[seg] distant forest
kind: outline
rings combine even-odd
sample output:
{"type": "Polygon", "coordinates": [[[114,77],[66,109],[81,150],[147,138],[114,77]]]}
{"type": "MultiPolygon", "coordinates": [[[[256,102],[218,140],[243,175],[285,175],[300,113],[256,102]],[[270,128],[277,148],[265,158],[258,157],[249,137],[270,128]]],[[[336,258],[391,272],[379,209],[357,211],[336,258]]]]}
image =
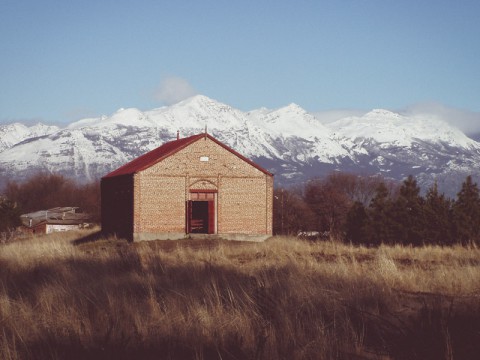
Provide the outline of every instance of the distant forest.
{"type": "MultiPolygon", "coordinates": [[[[376,246],[384,243],[420,246],[425,244],[448,245],[460,243],[480,245],[480,197],[477,185],[469,175],[463,183],[455,199],[451,199],[439,192],[436,183],[423,195],[414,177],[410,176],[401,183],[392,182],[379,176],[362,176],[346,173],[333,173],[325,178],[309,180],[305,185],[288,188],[279,188],[274,190],[274,235],[296,235],[300,232],[319,232],[311,238],[331,238],[350,243],[376,246]]],[[[72,180],[59,175],[49,174],[38,174],[21,183],[9,182],[3,190],[0,199],[0,233],[13,229],[20,224],[20,214],[61,206],[77,206],[92,215],[95,222],[100,222],[100,187],[99,182],[81,185],[72,180]]]]}
{"type": "Polygon", "coordinates": [[[471,175],[466,178],[454,200],[439,192],[436,183],[423,195],[414,177],[410,176],[400,184],[386,180],[381,177],[361,176],[343,173],[333,173],[324,179],[313,179],[302,187],[286,189],[276,189],[274,199],[274,230],[276,234],[297,234],[301,231],[318,231],[324,237],[339,239],[346,242],[365,245],[396,244],[419,246],[429,244],[437,245],[470,244],[480,245],[480,199],[478,186],[473,181],[471,175]]]}

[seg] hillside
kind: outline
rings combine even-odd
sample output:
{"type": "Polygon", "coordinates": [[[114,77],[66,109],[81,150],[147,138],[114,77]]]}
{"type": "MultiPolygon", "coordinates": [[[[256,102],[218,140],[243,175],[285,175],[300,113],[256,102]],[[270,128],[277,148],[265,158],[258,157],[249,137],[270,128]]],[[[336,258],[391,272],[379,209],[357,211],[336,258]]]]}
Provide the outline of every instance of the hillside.
{"type": "Polygon", "coordinates": [[[38,171],[59,173],[83,182],[97,179],[130,160],[176,137],[177,129],[183,137],[204,131],[206,126],[210,134],[275,173],[276,185],[287,185],[305,181],[313,176],[322,176],[334,170],[368,174],[382,174],[387,177],[400,180],[412,173],[423,187],[430,186],[436,179],[442,191],[454,196],[466,175],[480,176],[480,144],[446,123],[425,116],[410,117],[380,109],[374,110],[362,116],[343,118],[330,124],[324,124],[296,104],[273,110],[263,109],[244,112],[203,96],[199,95],[174,105],[146,111],[135,109],[121,109],[109,116],[83,119],[62,128],[40,125],[31,128],[21,124],[0,125],[0,187],[8,179],[21,180],[38,171]]]}

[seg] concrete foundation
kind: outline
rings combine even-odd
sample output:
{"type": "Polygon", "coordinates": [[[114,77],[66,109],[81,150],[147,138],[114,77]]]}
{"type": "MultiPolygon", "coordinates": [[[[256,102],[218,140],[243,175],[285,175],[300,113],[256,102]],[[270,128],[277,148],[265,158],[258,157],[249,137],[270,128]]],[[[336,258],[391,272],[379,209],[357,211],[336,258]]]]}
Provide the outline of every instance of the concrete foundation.
{"type": "Polygon", "coordinates": [[[134,233],[133,236],[133,241],[135,242],[142,241],[163,240],[178,240],[188,238],[188,234],[182,233],[134,233]]]}
{"type": "Polygon", "coordinates": [[[271,237],[271,235],[257,235],[235,234],[196,234],[174,233],[134,233],[133,242],[144,241],[165,240],[198,239],[219,239],[237,241],[241,241],[262,242],[271,237]]]}

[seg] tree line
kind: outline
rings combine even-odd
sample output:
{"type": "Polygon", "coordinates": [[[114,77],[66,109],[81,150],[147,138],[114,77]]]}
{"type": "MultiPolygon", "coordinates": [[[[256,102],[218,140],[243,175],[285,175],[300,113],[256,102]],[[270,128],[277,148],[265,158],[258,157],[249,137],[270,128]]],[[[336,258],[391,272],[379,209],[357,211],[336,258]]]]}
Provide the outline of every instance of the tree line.
{"type": "Polygon", "coordinates": [[[274,230],[275,234],[295,235],[302,231],[315,231],[326,234],[330,237],[357,244],[373,245],[388,244],[418,245],[431,244],[443,245],[462,244],[480,244],[480,199],[478,186],[469,175],[465,180],[454,201],[439,191],[436,183],[431,186],[423,196],[414,176],[410,176],[400,184],[388,181],[378,176],[360,176],[343,173],[334,173],[323,179],[312,179],[303,188],[275,189],[274,200],[274,230]]]}
{"type": "Polygon", "coordinates": [[[100,185],[98,181],[86,184],[78,184],[73,180],[57,174],[50,174],[40,173],[35,175],[23,182],[8,182],[4,189],[0,198],[0,233],[14,228],[20,225],[20,215],[40,210],[44,210],[56,207],[74,206],[81,208],[84,212],[89,213],[92,217],[92,221],[96,222],[100,222],[100,185]]]}
{"type": "MultiPolygon", "coordinates": [[[[454,201],[439,192],[437,184],[432,185],[423,196],[414,177],[410,176],[400,184],[386,180],[379,176],[362,176],[345,173],[333,173],[323,179],[313,179],[304,185],[286,189],[282,188],[274,189],[274,234],[296,235],[301,231],[316,231],[326,234],[330,237],[353,243],[370,245],[389,244],[419,245],[428,244],[448,245],[457,243],[466,244],[480,244],[480,198],[478,186],[469,175],[465,180],[454,201]]],[[[100,186],[98,181],[87,184],[80,184],[61,175],[40,173],[21,183],[8,182],[0,198],[0,233],[20,225],[20,214],[61,206],[78,206],[91,215],[93,221],[100,222],[100,186]]]]}

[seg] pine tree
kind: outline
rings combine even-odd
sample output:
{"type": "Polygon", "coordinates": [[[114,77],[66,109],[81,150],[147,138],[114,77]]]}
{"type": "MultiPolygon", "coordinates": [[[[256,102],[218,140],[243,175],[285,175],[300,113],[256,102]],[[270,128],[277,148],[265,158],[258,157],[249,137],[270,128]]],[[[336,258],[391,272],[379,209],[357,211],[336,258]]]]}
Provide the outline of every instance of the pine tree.
{"type": "Polygon", "coordinates": [[[476,183],[473,183],[472,176],[467,176],[466,180],[463,182],[462,187],[453,206],[453,212],[455,235],[458,241],[465,244],[473,242],[473,243],[480,244],[480,201],[479,190],[476,183]]]}
{"type": "Polygon", "coordinates": [[[451,219],[452,217],[452,201],[444,196],[446,195],[438,193],[438,186],[436,181],[427,192],[423,211],[425,228],[424,233],[424,241],[428,244],[449,245],[453,243],[452,228],[453,224],[451,219]]]}
{"type": "Polygon", "coordinates": [[[383,243],[391,243],[391,233],[390,235],[391,221],[390,217],[391,201],[389,192],[385,184],[383,182],[378,185],[375,194],[370,204],[368,211],[368,220],[365,229],[365,236],[368,243],[374,245],[379,245],[383,243]]]}
{"type": "Polygon", "coordinates": [[[367,242],[367,232],[368,216],[366,210],[364,206],[360,201],[356,201],[351,208],[347,214],[346,225],[346,239],[351,242],[355,244],[362,244],[367,242]]]}
{"type": "Polygon", "coordinates": [[[395,243],[421,245],[423,241],[423,235],[424,225],[422,208],[424,200],[420,195],[420,190],[414,177],[410,175],[403,183],[400,189],[399,195],[392,205],[391,217],[393,242],[395,243]]]}

